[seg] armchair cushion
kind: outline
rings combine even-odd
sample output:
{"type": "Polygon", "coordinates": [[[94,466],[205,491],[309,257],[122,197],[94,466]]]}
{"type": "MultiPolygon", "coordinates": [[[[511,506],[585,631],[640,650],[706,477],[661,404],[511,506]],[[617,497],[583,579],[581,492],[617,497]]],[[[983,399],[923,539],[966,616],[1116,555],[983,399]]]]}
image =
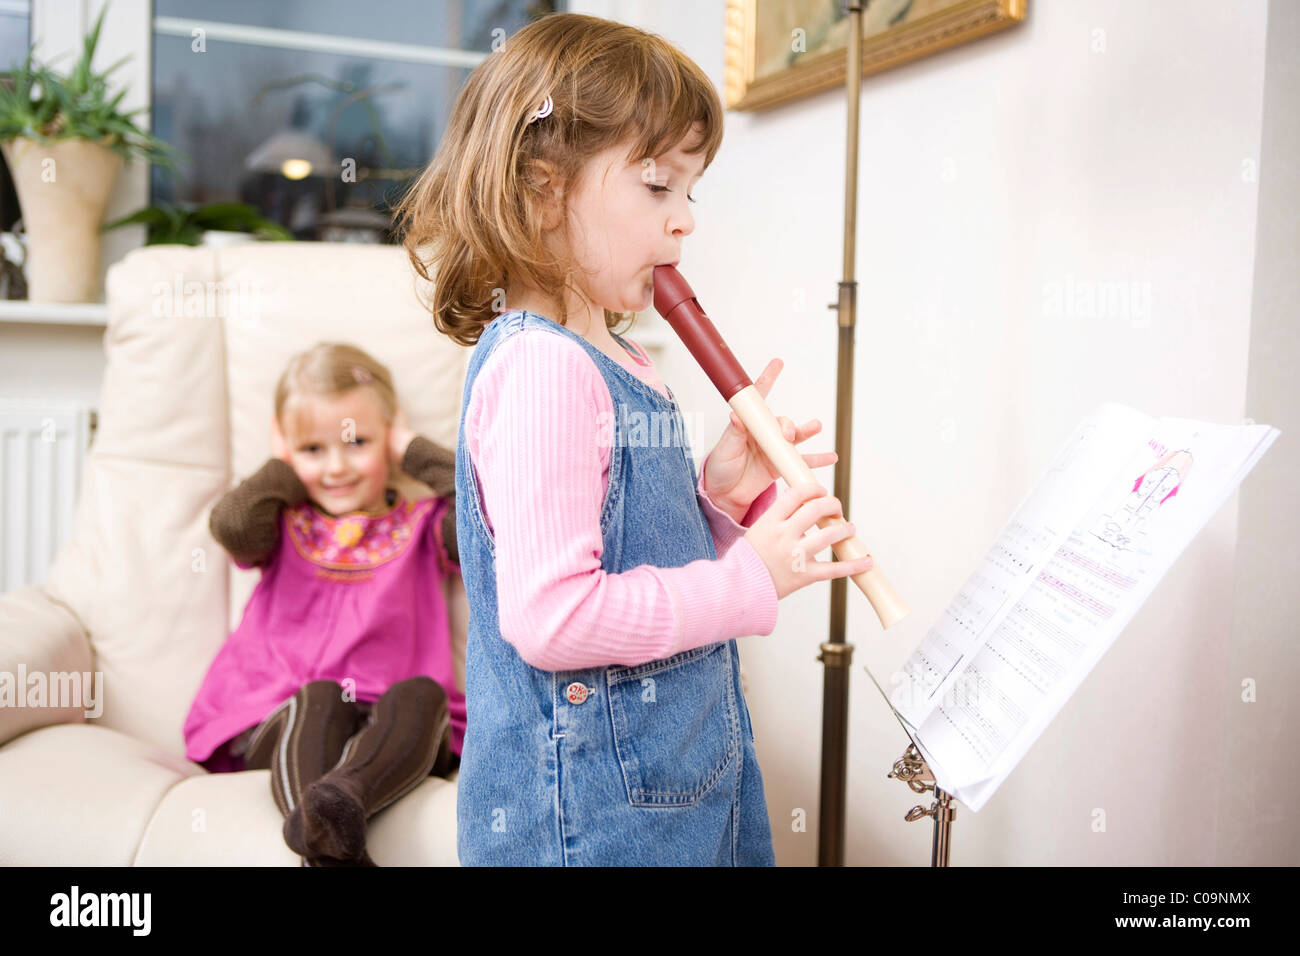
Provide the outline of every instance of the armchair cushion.
{"type": "MultiPolygon", "coordinates": [[[[4,689],[0,687],[0,746],[34,728],[55,724],[81,722],[85,713],[84,701],[72,701],[69,706],[27,707],[27,675],[79,672],[92,672],[93,654],[83,625],[68,607],[52,599],[41,588],[32,586],[0,595],[0,681],[9,678],[14,696],[13,702],[4,702],[4,689]]],[[[50,698],[49,703],[57,705],[58,701],[50,698]]]]}
{"type": "MultiPolygon", "coordinates": [[[[344,243],[254,242],[230,247],[150,246],[135,250],[107,271],[108,322],[98,428],[83,471],[72,536],[56,557],[43,585],[0,596],[0,671],[89,671],[102,673],[103,715],[87,721],[82,707],[0,708],[0,864],[299,863],[283,841],[266,771],[214,775],[184,758],[183,722],[205,671],[238,620],[261,572],[237,568],[211,536],[207,519],[216,500],[270,457],[269,425],[276,381],[289,356],[319,341],[351,341],[390,367],[411,428],[447,447],[455,447],[468,350],[436,332],[424,303],[428,296],[401,247],[344,243]]],[[[381,863],[455,863],[455,783],[432,777],[371,820],[371,857],[381,863]]],[[[458,689],[464,691],[464,645],[469,615],[462,581],[456,575],[445,581],[458,689]]],[[[411,501],[433,493],[412,478],[400,489],[411,501]]]]}

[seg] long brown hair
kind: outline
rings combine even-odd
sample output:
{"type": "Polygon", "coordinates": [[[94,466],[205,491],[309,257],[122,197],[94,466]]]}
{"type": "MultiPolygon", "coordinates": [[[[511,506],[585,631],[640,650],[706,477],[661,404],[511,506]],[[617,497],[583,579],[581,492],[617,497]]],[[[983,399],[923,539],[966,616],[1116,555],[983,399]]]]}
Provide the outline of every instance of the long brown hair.
{"type": "MultiPolygon", "coordinates": [[[[517,276],[555,300],[561,325],[567,321],[563,292],[575,270],[571,255],[551,256],[542,240],[544,192],[530,175],[535,161],[550,162],[567,191],[593,156],[629,139],[635,142],[627,161],[657,156],[684,140],[698,123],[704,135],[693,153],[704,154],[706,170],[722,142],[723,108],[715,87],[699,66],[661,37],[624,24],[580,14],[549,14],[520,29],[473,70],[459,95],[435,157],[394,211],[413,268],[434,290],[429,306],[437,330],[463,345],[473,345],[499,306],[508,275],[517,276]],[[549,115],[528,123],[549,96],[553,108],[549,115]]],[[[612,331],[633,315],[605,311],[605,322],[612,331]]]]}

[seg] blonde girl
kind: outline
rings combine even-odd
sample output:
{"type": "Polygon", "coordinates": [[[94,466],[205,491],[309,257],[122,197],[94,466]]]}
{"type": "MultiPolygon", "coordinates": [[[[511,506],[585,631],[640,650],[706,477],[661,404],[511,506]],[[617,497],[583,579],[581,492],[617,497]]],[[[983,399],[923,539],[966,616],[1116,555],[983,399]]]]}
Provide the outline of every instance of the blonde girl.
{"type": "Polygon", "coordinates": [[[271,433],[273,458],[218,502],[210,517],[210,531],[240,568],[261,567],[261,577],[240,622],[211,664],[184,725],[188,757],[214,771],[270,768],[272,795],[285,818],[283,838],[307,865],[375,865],[366,849],[366,820],[435,773],[446,777],[457,766],[465,727],[464,696],[456,689],[443,587],[444,576],[459,573],[455,543],[453,452],[411,432],[398,405],[388,368],[352,344],[323,342],[291,359],[276,387],[271,433]],[[390,485],[398,467],[431,487],[437,497],[411,502],[390,485]]]}

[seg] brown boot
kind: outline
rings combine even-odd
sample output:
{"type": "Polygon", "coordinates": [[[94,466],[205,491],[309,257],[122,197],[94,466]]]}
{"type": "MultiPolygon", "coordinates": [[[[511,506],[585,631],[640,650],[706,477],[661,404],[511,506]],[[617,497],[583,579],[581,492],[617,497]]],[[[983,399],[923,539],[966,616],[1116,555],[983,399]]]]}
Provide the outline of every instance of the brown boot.
{"type": "Polygon", "coordinates": [[[446,691],[434,680],[422,675],[396,683],[372,707],[367,722],[348,743],[339,765],[306,787],[298,820],[288,817],[285,824],[285,839],[298,838],[308,858],[330,858],[366,866],[366,820],[420,784],[430,773],[451,734],[446,691]]]}

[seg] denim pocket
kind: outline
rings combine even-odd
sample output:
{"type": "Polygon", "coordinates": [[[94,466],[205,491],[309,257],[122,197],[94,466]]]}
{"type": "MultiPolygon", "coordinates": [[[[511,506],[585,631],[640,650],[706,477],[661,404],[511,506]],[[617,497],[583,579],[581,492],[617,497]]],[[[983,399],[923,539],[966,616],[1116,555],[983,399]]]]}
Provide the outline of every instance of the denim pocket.
{"type": "Polygon", "coordinates": [[[688,806],[704,798],[733,769],[740,749],[740,724],[727,641],[694,649],[660,660],[633,667],[612,666],[607,669],[608,695],[615,748],[630,805],[643,807],[688,806]]]}

